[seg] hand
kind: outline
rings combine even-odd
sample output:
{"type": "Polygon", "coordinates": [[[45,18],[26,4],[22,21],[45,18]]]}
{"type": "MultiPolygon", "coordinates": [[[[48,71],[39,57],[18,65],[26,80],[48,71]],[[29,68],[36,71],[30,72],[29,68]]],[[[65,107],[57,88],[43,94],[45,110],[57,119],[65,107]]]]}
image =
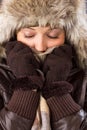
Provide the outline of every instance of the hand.
{"type": "Polygon", "coordinates": [[[44,71],[46,81],[45,86],[43,89],[43,95],[48,97],[49,95],[51,96],[57,94],[57,95],[61,95],[72,91],[72,85],[67,82],[67,79],[71,70],[72,66],[72,47],[69,45],[63,45],[63,46],[55,48],[51,54],[49,54],[44,62],[43,69],[43,73],[44,71]]]}
{"type": "Polygon", "coordinates": [[[65,45],[55,48],[51,54],[49,54],[44,62],[43,71],[45,75],[47,82],[60,81],[65,81],[67,78],[69,74],[72,67],[72,47],[69,45],[65,45]]]}
{"type": "Polygon", "coordinates": [[[8,104],[7,107],[8,110],[18,114],[19,115],[30,120],[30,121],[33,125],[33,122],[35,118],[37,108],[39,103],[40,97],[40,91],[38,91],[42,88],[43,84],[43,81],[41,75],[41,74],[36,70],[40,68],[40,64],[39,63],[34,56],[32,50],[27,46],[20,42],[14,41],[16,42],[13,42],[7,43],[7,48],[6,46],[7,54],[7,63],[15,76],[15,80],[13,81],[14,91],[12,95],[11,99],[8,104]]]}
{"type": "Polygon", "coordinates": [[[21,87],[23,86],[24,89],[26,87],[26,83],[27,81],[27,86],[30,88],[32,88],[33,86],[34,90],[36,86],[39,87],[41,87],[43,83],[41,75],[41,74],[36,70],[40,68],[40,64],[36,59],[33,54],[32,50],[27,46],[22,43],[17,41],[12,41],[14,42],[8,42],[6,48],[7,59],[7,63],[15,76],[17,80],[14,83],[15,86],[17,86],[20,84],[21,81],[21,87]],[[15,84],[16,82],[16,85],[15,84]]]}
{"type": "Polygon", "coordinates": [[[12,71],[16,77],[23,77],[31,75],[37,75],[36,69],[39,69],[40,66],[39,63],[34,56],[32,50],[27,46],[20,42],[14,41],[15,42],[11,42],[7,43],[6,49],[7,57],[7,63],[10,67],[12,71]]]}
{"type": "Polygon", "coordinates": [[[54,49],[52,53],[48,55],[44,63],[43,70],[43,71],[45,75],[46,81],[45,85],[42,90],[42,94],[43,96],[46,100],[50,110],[51,115],[52,127],[54,130],[56,122],[61,119],[78,111],[81,109],[79,105],[75,103],[73,99],[70,94],[71,91],[72,93],[73,85],[67,81],[68,78],[72,68],[72,56],[73,58],[72,51],[72,47],[70,45],[66,45],[65,43],[65,45],[54,49]]]}

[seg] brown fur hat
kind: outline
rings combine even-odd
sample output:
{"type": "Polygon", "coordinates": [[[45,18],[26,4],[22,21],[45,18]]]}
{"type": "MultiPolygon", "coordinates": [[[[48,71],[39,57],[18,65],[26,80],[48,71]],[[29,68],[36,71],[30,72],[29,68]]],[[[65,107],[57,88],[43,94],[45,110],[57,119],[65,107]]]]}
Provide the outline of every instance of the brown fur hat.
{"type": "Polygon", "coordinates": [[[79,60],[82,67],[87,67],[87,26],[84,14],[83,8],[84,0],[8,0],[8,2],[5,2],[1,8],[0,11],[0,44],[1,46],[0,51],[0,55],[1,57],[5,55],[5,54],[2,47],[4,42],[9,41],[12,36],[14,35],[15,31],[21,29],[19,28],[34,26],[45,26],[50,25],[52,28],[57,27],[64,28],[66,32],[66,37],[70,44],[73,44],[75,48],[78,55],[79,60]]]}

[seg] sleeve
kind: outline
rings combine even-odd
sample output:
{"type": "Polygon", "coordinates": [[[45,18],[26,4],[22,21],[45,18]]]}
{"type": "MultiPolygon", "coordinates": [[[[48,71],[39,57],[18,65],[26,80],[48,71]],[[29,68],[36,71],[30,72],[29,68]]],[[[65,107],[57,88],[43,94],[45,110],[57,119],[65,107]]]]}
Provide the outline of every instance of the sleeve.
{"type": "MultiPolygon", "coordinates": [[[[0,95],[2,95],[4,101],[4,105],[0,112],[0,130],[20,130],[18,129],[24,130],[28,130],[28,129],[30,130],[32,126],[36,113],[37,107],[38,107],[39,99],[40,95],[38,91],[26,90],[21,89],[21,85],[23,88],[23,82],[21,84],[21,82],[17,84],[18,86],[19,84],[20,89],[13,90],[15,89],[10,87],[12,87],[12,82],[14,79],[14,77],[10,71],[7,66],[1,66],[0,69],[0,85],[1,83],[0,90],[0,95]],[[9,100],[6,100],[7,99],[9,100]]],[[[24,84],[24,85],[28,85],[26,84],[24,84]]],[[[16,85],[16,83],[14,84],[16,85]]]]}
{"type": "Polygon", "coordinates": [[[79,71],[75,73],[74,72],[73,76],[70,76],[68,82],[73,85],[73,90],[71,94],[70,93],[63,95],[59,97],[56,95],[55,95],[52,97],[47,99],[48,104],[50,108],[52,119],[52,126],[54,130],[60,129],[58,130],[63,130],[64,127],[64,130],[71,130],[69,129],[77,130],[81,129],[82,130],[86,130],[87,128],[87,116],[86,112],[85,112],[80,104],[79,105],[80,96],[82,89],[83,80],[84,74],[82,71],[79,71]]]}
{"type": "MultiPolygon", "coordinates": [[[[30,94],[28,93],[29,96],[27,96],[31,98],[30,99],[26,104],[25,106],[21,104],[24,102],[17,103],[19,102],[16,103],[14,109],[13,106],[9,106],[11,107],[8,108],[12,110],[8,110],[7,106],[6,108],[5,106],[0,112],[0,124],[2,128],[2,130],[20,130],[18,129],[24,130],[28,130],[28,129],[30,130],[32,126],[34,121],[35,115],[37,109],[36,105],[37,106],[36,104],[38,104],[38,100],[37,102],[38,98],[37,93],[33,92],[30,92],[30,94]],[[29,103],[28,106],[27,108],[27,103],[29,103]],[[28,117],[25,117],[26,116],[28,117]]],[[[27,98],[26,100],[28,100],[27,98]]],[[[9,104],[11,105],[11,103],[9,104]]]]}

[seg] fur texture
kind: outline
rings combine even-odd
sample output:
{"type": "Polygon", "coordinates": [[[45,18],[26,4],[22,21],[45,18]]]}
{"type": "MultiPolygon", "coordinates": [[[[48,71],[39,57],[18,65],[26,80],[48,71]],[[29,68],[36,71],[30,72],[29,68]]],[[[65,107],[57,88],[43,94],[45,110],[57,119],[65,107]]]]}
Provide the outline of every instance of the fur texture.
{"type": "MultiPolygon", "coordinates": [[[[10,39],[14,34],[16,30],[18,30],[23,27],[38,26],[45,26],[50,25],[52,28],[57,27],[64,28],[66,32],[66,37],[69,42],[75,46],[76,51],[78,55],[80,65],[83,67],[87,67],[87,26],[85,18],[83,11],[83,0],[7,0],[9,1],[5,3],[0,10],[0,44],[1,46],[5,45],[3,43],[10,40],[10,39]]],[[[5,55],[3,48],[2,47],[0,54],[0,56],[5,55]]]]}

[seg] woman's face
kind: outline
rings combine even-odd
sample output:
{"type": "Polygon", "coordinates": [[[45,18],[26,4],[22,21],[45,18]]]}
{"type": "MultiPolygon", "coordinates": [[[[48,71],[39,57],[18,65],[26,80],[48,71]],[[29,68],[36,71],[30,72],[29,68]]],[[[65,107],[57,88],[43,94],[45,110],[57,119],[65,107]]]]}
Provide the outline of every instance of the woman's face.
{"type": "Polygon", "coordinates": [[[19,31],[17,33],[17,41],[20,41],[36,51],[37,52],[44,52],[48,49],[53,47],[60,46],[63,44],[64,44],[65,38],[65,34],[64,30],[58,28],[52,29],[49,27],[32,27],[28,28],[23,28],[19,31]]]}

